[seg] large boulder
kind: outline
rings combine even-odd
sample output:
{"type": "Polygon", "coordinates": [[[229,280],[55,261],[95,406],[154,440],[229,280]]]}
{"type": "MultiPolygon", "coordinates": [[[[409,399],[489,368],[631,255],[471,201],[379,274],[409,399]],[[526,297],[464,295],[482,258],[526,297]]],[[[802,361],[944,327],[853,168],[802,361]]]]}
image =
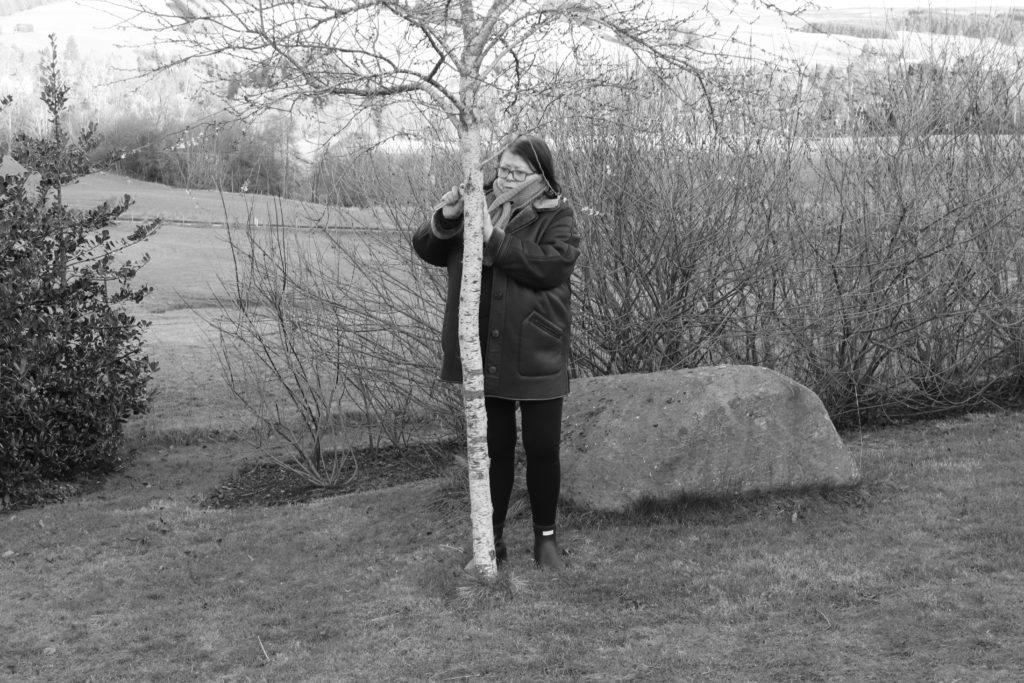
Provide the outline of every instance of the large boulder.
{"type": "Polygon", "coordinates": [[[758,491],[855,484],[859,478],[857,466],[843,445],[819,398],[808,388],[776,372],[760,367],[734,365],[573,380],[572,394],[566,399],[563,427],[562,496],[578,504],[601,510],[623,510],[641,499],[670,499],[681,496],[712,497],[758,491]]]}

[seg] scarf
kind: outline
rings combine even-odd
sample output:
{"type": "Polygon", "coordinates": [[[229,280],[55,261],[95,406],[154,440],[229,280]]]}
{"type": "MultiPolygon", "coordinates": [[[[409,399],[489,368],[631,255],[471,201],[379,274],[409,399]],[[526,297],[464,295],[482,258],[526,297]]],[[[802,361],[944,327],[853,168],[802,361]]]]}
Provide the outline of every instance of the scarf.
{"type": "Polygon", "coordinates": [[[494,229],[503,231],[507,226],[513,214],[529,205],[545,193],[548,189],[548,184],[542,175],[538,175],[518,188],[495,196],[489,193],[486,198],[491,200],[488,209],[494,229]]]}

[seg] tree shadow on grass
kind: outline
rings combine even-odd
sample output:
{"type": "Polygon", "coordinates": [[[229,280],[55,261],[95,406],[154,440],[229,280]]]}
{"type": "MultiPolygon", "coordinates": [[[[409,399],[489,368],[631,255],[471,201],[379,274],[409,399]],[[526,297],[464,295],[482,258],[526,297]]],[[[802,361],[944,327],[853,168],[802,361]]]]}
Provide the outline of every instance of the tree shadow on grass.
{"type": "Polygon", "coordinates": [[[861,508],[870,505],[873,496],[871,483],[862,482],[853,486],[837,487],[815,487],[714,496],[700,496],[684,495],[669,499],[644,498],[636,501],[622,511],[595,510],[569,502],[563,506],[566,518],[576,525],[595,527],[624,527],[684,521],[715,525],[730,524],[750,519],[786,514],[793,521],[803,518],[812,511],[828,507],[840,509],[861,508]]]}

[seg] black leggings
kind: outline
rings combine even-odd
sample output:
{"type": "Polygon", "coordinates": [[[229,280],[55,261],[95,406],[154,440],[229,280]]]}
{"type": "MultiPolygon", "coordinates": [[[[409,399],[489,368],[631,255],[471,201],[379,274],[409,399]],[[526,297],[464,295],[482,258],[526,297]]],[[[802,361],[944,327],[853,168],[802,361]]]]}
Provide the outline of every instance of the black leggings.
{"type": "Polygon", "coordinates": [[[516,419],[517,402],[522,416],[523,443],[527,462],[527,486],[534,526],[553,529],[556,521],[556,511],[560,488],[560,464],[559,457],[563,398],[520,402],[488,396],[485,400],[487,416],[487,438],[490,460],[489,476],[493,509],[493,522],[496,527],[504,524],[514,483],[515,465],[515,448],[517,440],[516,419]]]}

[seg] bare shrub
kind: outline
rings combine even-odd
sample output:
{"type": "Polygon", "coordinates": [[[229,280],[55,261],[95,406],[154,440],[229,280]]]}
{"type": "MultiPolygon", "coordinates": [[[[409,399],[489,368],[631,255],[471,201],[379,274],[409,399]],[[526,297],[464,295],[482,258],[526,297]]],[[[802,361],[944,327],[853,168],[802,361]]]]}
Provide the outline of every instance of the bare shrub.
{"type": "MultiPolygon", "coordinates": [[[[1010,400],[1019,389],[1021,350],[1020,225],[1024,202],[1020,139],[961,126],[937,134],[935,121],[956,121],[971,101],[980,121],[1010,112],[977,96],[994,80],[1021,80],[980,66],[984,62],[939,53],[939,69],[960,69],[954,82],[932,91],[879,82],[890,116],[889,134],[817,138],[800,136],[800,89],[791,90],[793,119],[785,121],[785,99],[757,100],[747,111],[720,111],[723,121],[741,121],[743,134],[701,135],[707,129],[690,109],[643,93],[623,94],[604,120],[592,120],[584,130],[573,125],[576,112],[566,109],[551,137],[565,141],[566,183],[577,205],[585,246],[576,281],[575,356],[578,374],[638,372],[721,363],[755,363],[780,370],[815,389],[839,424],[873,422],[1010,400]]],[[[907,77],[908,68],[893,68],[878,74],[893,79],[907,77]]]]}
{"type": "Polygon", "coordinates": [[[215,322],[220,337],[219,356],[227,385],[256,418],[260,428],[280,436],[290,448],[293,458],[286,458],[270,452],[270,457],[279,465],[321,487],[340,484],[344,475],[354,476],[354,468],[346,467],[351,445],[346,414],[351,379],[344,359],[341,335],[330,332],[342,328],[330,308],[320,305],[319,298],[335,295],[324,290],[332,284],[307,277],[309,258],[316,264],[319,251],[308,232],[275,227],[260,230],[249,223],[241,233],[230,231],[231,248],[236,260],[235,282],[231,284],[232,296],[218,299],[222,317],[215,322]]]}
{"type": "MultiPolygon", "coordinates": [[[[868,85],[798,73],[759,73],[720,82],[707,107],[692,106],[701,84],[635,80],[591,90],[583,100],[565,98],[550,102],[541,121],[510,111],[525,127],[538,126],[558,145],[564,187],[575,204],[585,246],[574,278],[574,374],[583,375],[641,372],[724,363],[755,364],[777,369],[816,390],[838,425],[870,423],[1011,401],[1019,396],[1024,357],[1021,223],[1024,200],[1021,137],[996,133],[1015,128],[1022,71],[992,68],[985,54],[959,55],[940,46],[924,69],[897,60],[877,69],[868,85]],[[820,102],[845,99],[848,119],[820,117],[820,102]],[[844,92],[817,92],[826,85],[844,92]]],[[[335,415],[344,404],[371,427],[369,439],[402,444],[423,420],[450,430],[462,426],[458,395],[435,380],[444,273],[421,265],[408,247],[410,232],[457,173],[450,150],[441,145],[399,168],[384,159],[367,160],[365,181],[348,176],[348,187],[390,198],[384,207],[394,228],[356,235],[328,230],[316,234],[321,246],[297,249],[286,270],[240,253],[243,271],[265,283],[239,292],[238,300],[268,313],[261,324],[289,325],[309,338],[303,345],[280,346],[284,353],[319,355],[323,372],[342,386],[329,392],[335,415]]],[[[298,390],[284,398],[308,401],[298,390]]]]}
{"type": "Polygon", "coordinates": [[[350,187],[367,186],[363,192],[387,199],[376,208],[392,229],[375,231],[354,239],[342,232],[328,231],[324,235],[335,253],[346,288],[345,296],[337,296],[328,304],[345,323],[350,342],[349,359],[362,370],[352,380],[362,414],[393,444],[402,445],[426,423],[428,429],[439,428],[461,437],[466,429],[458,387],[438,380],[440,364],[440,335],[447,273],[424,264],[411,249],[411,235],[428,214],[431,206],[459,175],[457,153],[449,146],[438,142],[413,155],[366,151],[362,175],[343,179],[350,187]]]}
{"type": "Polygon", "coordinates": [[[709,361],[706,342],[720,333],[719,325],[727,319],[728,296],[724,296],[713,274],[727,267],[720,259],[731,259],[735,215],[730,214],[730,190],[726,184],[709,184],[698,152],[687,138],[690,127],[665,115],[664,103],[641,94],[624,94],[620,118],[601,126],[577,127],[572,117],[563,117],[564,124],[551,129],[553,139],[564,141],[560,150],[569,195],[577,204],[578,219],[583,226],[584,255],[576,270],[574,321],[574,363],[579,374],[609,374],[652,371],[670,367],[689,367],[709,361]],[[720,212],[699,215],[707,204],[720,204],[720,212]]]}
{"type": "Polygon", "coordinates": [[[355,442],[378,448],[384,441],[399,447],[440,425],[458,434],[463,428],[458,393],[437,379],[443,279],[415,259],[409,242],[414,223],[427,212],[417,207],[416,197],[424,192],[421,179],[401,179],[394,168],[381,176],[413,188],[381,213],[380,225],[358,230],[292,228],[275,219],[258,228],[254,223],[228,231],[236,264],[234,280],[218,298],[221,315],[215,324],[220,334],[220,358],[228,385],[267,431],[277,434],[291,447],[291,459],[276,457],[276,462],[321,487],[337,484],[343,473],[356,476],[347,462],[355,442]]]}

